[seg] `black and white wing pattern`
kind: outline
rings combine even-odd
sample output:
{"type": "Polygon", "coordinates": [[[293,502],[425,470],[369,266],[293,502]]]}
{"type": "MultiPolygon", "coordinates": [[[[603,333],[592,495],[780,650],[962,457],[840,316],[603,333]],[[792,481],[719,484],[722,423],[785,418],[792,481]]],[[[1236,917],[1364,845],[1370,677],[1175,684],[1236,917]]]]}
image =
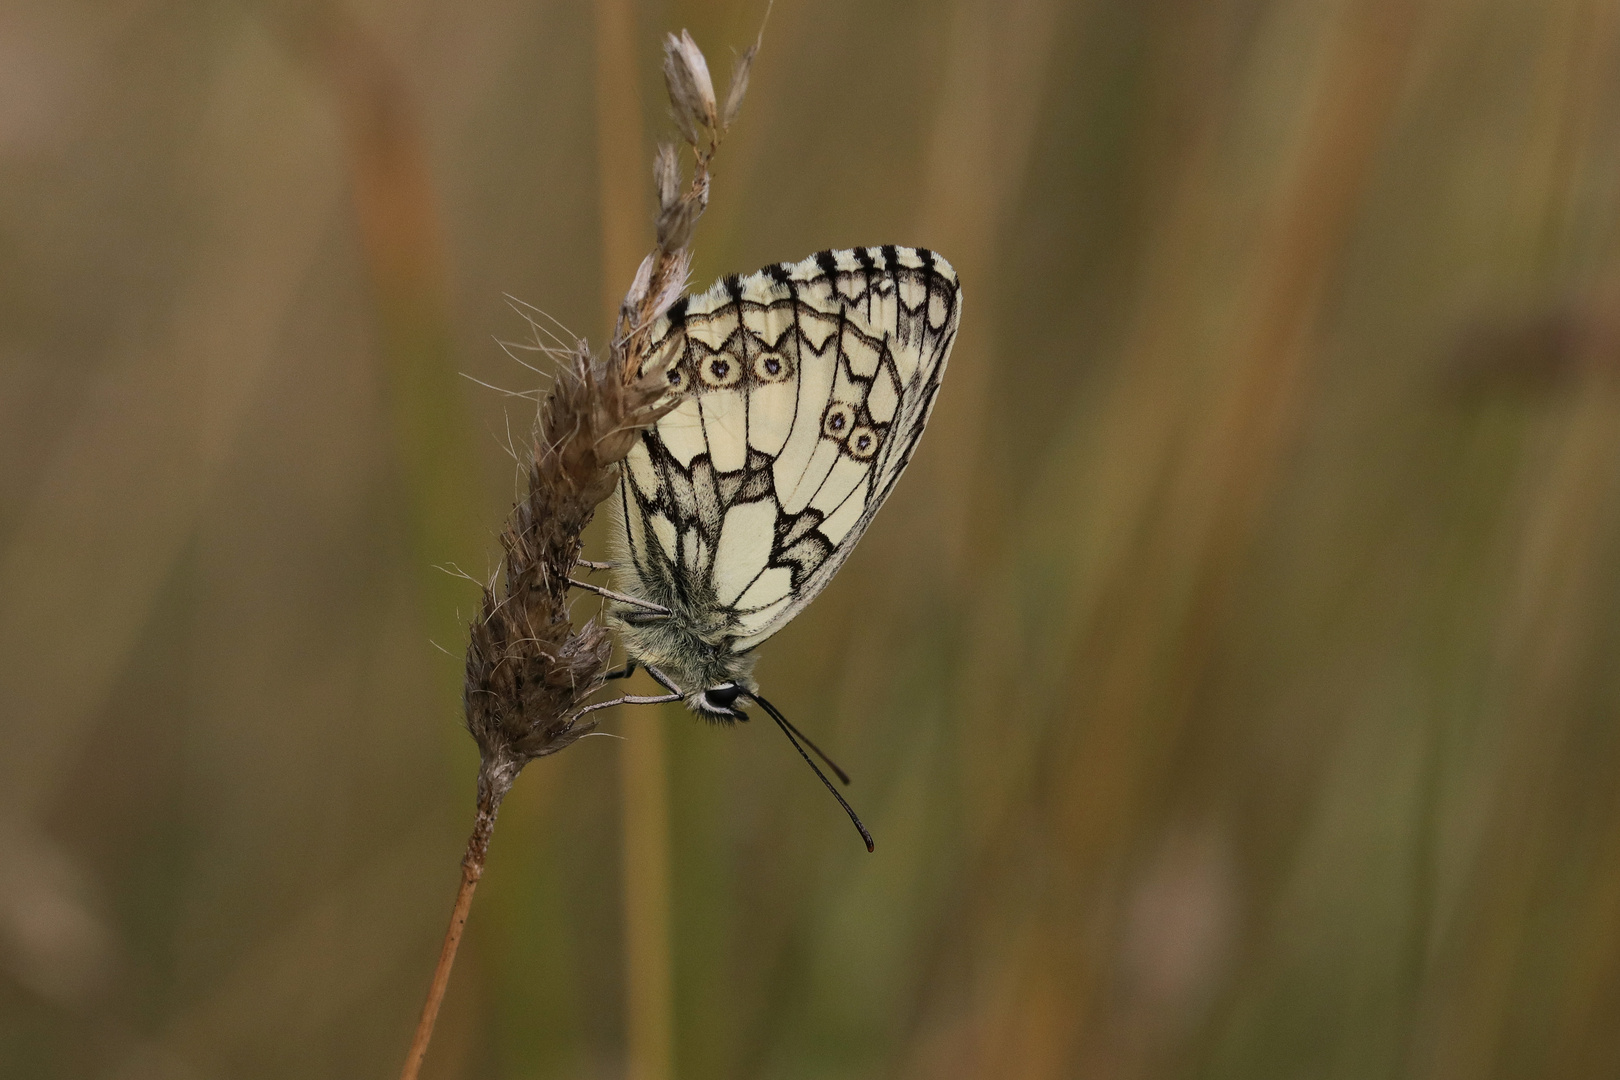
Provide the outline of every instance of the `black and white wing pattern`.
{"type": "Polygon", "coordinates": [[[647,371],[668,364],[672,390],[685,396],[680,405],[647,431],[628,456],[621,484],[627,590],[702,622],[704,636],[741,654],[773,635],[825,587],[884,502],[913,452],[935,400],[959,321],[962,291],[948,262],[927,250],[887,246],[823,252],[795,264],[775,264],[746,277],[729,277],[702,294],[682,299],[655,325],[647,371]]]}

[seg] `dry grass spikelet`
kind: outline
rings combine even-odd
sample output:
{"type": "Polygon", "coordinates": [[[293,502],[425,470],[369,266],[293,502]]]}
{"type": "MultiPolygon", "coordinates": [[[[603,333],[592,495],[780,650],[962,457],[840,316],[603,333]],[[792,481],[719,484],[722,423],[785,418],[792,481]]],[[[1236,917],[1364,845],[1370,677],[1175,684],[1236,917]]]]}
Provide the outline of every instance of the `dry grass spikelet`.
{"type": "Polygon", "coordinates": [[[502,579],[484,590],[479,618],[472,624],[466,664],[465,719],[485,762],[480,785],[504,789],[527,762],[569,746],[595,725],[572,719],[587,696],[600,687],[612,647],[608,632],[594,619],[576,630],[569,616],[568,583],[580,556],[581,534],[616,483],[617,469],[640,431],[671,406],[660,402],[668,386],[662,375],[634,381],[591,357],[582,344],[558,371],[554,386],[542,405],[527,471],[526,495],[514,508],[500,539],[504,551],[502,579]]]}

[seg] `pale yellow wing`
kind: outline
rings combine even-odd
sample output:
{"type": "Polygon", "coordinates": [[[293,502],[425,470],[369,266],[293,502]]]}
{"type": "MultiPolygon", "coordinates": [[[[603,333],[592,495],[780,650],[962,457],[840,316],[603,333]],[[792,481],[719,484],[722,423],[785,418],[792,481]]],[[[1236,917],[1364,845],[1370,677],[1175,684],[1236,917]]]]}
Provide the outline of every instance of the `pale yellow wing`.
{"type": "Polygon", "coordinates": [[[933,406],[960,318],[961,289],[948,262],[927,250],[888,246],[824,252],[794,264],[776,264],[749,276],[727,278],[702,294],[680,300],[654,328],[653,364],[678,356],[668,375],[683,402],[643,436],[629,456],[621,488],[621,511],[630,560],[620,579],[637,596],[702,616],[706,631],[720,630],[738,653],[754,647],[776,632],[824,588],[864,531],[910,459],[933,406]]]}

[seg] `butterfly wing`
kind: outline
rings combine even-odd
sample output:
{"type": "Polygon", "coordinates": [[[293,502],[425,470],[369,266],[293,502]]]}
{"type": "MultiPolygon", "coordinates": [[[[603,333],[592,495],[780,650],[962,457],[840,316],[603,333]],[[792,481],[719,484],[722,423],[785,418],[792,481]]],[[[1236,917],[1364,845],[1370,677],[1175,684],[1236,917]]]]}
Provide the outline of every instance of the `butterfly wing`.
{"type": "Polygon", "coordinates": [[[776,264],[747,277],[729,277],[703,294],[683,299],[654,328],[648,366],[668,364],[672,390],[685,396],[680,405],[643,434],[627,459],[620,493],[628,555],[626,589],[699,619],[704,637],[728,640],[734,653],[752,649],[781,628],[822,590],[853,548],[910,459],[935,400],[960,317],[961,288],[948,262],[926,250],[890,246],[821,253],[796,264],[776,264]]]}

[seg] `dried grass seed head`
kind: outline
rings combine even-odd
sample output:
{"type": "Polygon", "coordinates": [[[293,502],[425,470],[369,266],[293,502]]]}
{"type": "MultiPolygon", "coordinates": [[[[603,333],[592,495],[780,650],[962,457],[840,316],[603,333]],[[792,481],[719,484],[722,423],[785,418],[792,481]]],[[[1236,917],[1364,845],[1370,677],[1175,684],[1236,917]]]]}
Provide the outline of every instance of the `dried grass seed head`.
{"type": "Polygon", "coordinates": [[[594,723],[573,720],[589,694],[601,685],[611,651],[611,636],[594,620],[575,630],[569,612],[569,578],[580,553],[581,533],[616,483],[618,467],[642,429],[668,411],[667,384],[662,378],[627,379],[622,370],[591,357],[582,343],[560,368],[540,410],[523,499],[515,506],[501,537],[504,554],[502,579],[485,589],[479,619],[471,626],[464,695],[467,723],[484,759],[484,772],[514,772],[526,761],[564,749],[594,728],[594,723]]]}
{"type": "Polygon", "coordinates": [[[657,242],[660,250],[671,253],[687,247],[695,229],[696,223],[704,209],[703,201],[689,196],[678,199],[670,206],[661,210],[656,221],[657,242]]]}
{"type": "Polygon", "coordinates": [[[643,258],[621,305],[619,318],[620,323],[612,344],[613,351],[617,354],[624,349],[626,338],[635,330],[638,313],[650,293],[656,262],[654,254],[643,258]]]}
{"type": "Polygon", "coordinates": [[[654,177],[660,213],[667,213],[676,203],[681,196],[680,187],[681,177],[676,148],[671,143],[659,143],[654,160],[654,177]]]}
{"type": "Polygon", "coordinates": [[[676,123],[686,140],[695,147],[702,141],[702,131],[714,131],[719,126],[715,93],[705,58],[688,31],[683,29],[679,35],[666,34],[664,49],[664,75],[676,123]]]}

